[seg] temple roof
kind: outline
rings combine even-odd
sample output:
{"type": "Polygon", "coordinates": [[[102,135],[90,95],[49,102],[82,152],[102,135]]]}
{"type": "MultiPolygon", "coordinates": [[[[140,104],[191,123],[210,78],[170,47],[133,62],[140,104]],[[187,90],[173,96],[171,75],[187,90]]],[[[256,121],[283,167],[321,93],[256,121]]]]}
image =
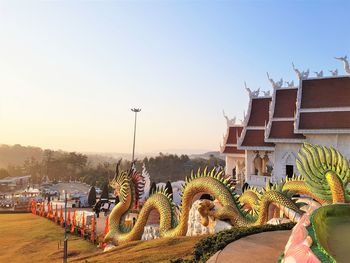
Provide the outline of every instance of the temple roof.
{"type": "Polygon", "coordinates": [[[267,97],[269,98],[253,98],[252,101],[251,109],[248,124],[247,126],[257,126],[264,127],[269,117],[269,107],[271,99],[271,97],[267,97]]]}
{"type": "Polygon", "coordinates": [[[295,131],[299,133],[309,134],[312,133],[316,134],[323,133],[345,133],[350,134],[350,76],[343,76],[341,77],[332,77],[313,79],[302,80],[297,99],[298,104],[297,111],[297,115],[295,131]]]}
{"type": "Polygon", "coordinates": [[[237,138],[240,136],[243,129],[243,126],[241,125],[232,125],[234,126],[230,126],[227,128],[227,132],[224,138],[224,144],[221,148],[221,152],[225,154],[243,154],[245,153],[244,150],[238,150],[237,147],[237,138]]]}
{"type": "Polygon", "coordinates": [[[265,142],[264,138],[265,126],[269,119],[269,111],[270,103],[272,98],[269,96],[265,96],[263,97],[251,97],[250,99],[248,111],[247,115],[245,118],[245,125],[243,129],[242,133],[238,141],[238,149],[247,150],[274,150],[274,143],[265,142]]]}
{"type": "Polygon", "coordinates": [[[296,109],[297,88],[280,88],[274,90],[270,111],[270,116],[268,124],[265,131],[265,142],[279,142],[294,143],[298,143],[302,142],[305,137],[301,134],[294,133],[294,117],[296,109]]]}

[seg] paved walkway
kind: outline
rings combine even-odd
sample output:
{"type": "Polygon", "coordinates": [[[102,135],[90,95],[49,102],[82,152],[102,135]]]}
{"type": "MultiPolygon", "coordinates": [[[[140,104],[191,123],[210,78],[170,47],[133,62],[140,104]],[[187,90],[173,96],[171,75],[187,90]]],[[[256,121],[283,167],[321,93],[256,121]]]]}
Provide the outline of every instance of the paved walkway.
{"type": "Polygon", "coordinates": [[[233,242],[228,245],[221,251],[219,251],[206,262],[208,263],[225,263],[229,262],[260,263],[267,263],[276,262],[279,257],[283,251],[291,233],[289,229],[288,231],[280,231],[266,232],[253,235],[245,237],[233,242]]]}

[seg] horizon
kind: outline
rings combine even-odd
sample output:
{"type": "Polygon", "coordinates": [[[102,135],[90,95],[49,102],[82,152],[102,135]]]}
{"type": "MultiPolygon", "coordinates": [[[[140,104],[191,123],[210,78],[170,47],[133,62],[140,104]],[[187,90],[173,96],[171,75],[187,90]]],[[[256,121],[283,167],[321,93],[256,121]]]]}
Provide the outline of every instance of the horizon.
{"type": "MultiPolygon", "coordinates": [[[[157,156],[161,153],[165,155],[169,155],[173,154],[178,155],[186,155],[190,156],[195,155],[202,155],[214,152],[217,152],[221,154],[219,150],[193,149],[162,149],[158,152],[135,152],[135,158],[140,157],[150,157],[157,156]]],[[[122,156],[128,156],[127,158],[131,157],[132,156],[132,152],[106,152],[100,151],[102,152],[81,151],[61,149],[47,148],[34,145],[9,144],[5,144],[1,143],[0,146],[7,146],[12,147],[16,145],[19,145],[23,147],[30,147],[39,148],[43,150],[61,151],[66,152],[75,152],[87,155],[95,155],[107,157],[118,158],[122,156]]]]}
{"type": "Polygon", "coordinates": [[[324,70],[326,76],[331,74],[327,70],[339,69],[339,75],[343,74],[342,64],[335,60],[335,56],[350,55],[350,35],[345,27],[350,7],[350,1],[335,1],[275,2],[271,1],[233,2],[70,2],[9,3],[0,3],[1,40],[0,45],[1,59],[0,135],[2,144],[20,144],[67,151],[128,153],[132,151],[133,126],[134,116],[129,108],[138,107],[143,109],[138,115],[136,145],[136,154],[165,152],[169,149],[191,152],[218,151],[227,126],[221,110],[231,118],[241,119],[248,106],[248,96],[244,88],[244,80],[253,89],[272,90],[266,76],[267,70],[273,79],[296,80],[291,64],[302,70],[309,68],[311,72],[324,70]]]}

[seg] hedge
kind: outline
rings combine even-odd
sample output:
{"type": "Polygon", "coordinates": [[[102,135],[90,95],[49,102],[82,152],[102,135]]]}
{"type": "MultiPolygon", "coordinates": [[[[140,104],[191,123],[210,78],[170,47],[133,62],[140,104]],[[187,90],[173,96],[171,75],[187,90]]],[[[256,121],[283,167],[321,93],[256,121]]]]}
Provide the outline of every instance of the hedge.
{"type": "Polygon", "coordinates": [[[206,237],[196,243],[193,253],[193,259],[189,260],[177,259],[170,262],[176,263],[189,262],[205,262],[213,255],[218,251],[223,249],[230,243],[243,237],[259,233],[272,231],[287,230],[291,229],[296,225],[293,223],[285,223],[287,224],[273,225],[266,225],[250,227],[244,227],[234,228],[227,230],[221,231],[216,234],[206,237]]]}

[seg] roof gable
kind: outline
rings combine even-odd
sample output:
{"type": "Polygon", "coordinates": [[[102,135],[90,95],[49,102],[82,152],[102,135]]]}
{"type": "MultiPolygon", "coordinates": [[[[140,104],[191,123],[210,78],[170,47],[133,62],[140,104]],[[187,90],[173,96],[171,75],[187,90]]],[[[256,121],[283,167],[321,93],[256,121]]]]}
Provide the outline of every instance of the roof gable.
{"type": "Polygon", "coordinates": [[[298,102],[296,126],[295,131],[299,133],[308,134],[336,134],[341,133],[350,134],[350,76],[344,76],[340,77],[333,77],[302,80],[300,88],[298,92],[298,102]]]}
{"type": "Polygon", "coordinates": [[[273,117],[276,118],[290,117],[294,117],[295,112],[296,108],[297,88],[292,88],[294,89],[280,89],[276,90],[276,94],[273,102],[271,102],[275,104],[274,106],[274,110],[273,117]]]}
{"type": "Polygon", "coordinates": [[[258,150],[273,150],[274,144],[272,143],[265,142],[264,138],[264,134],[265,126],[269,118],[269,112],[270,104],[272,99],[269,95],[265,97],[251,97],[249,104],[248,113],[245,119],[245,125],[243,129],[242,134],[237,143],[238,149],[247,150],[255,149],[258,150]]]}
{"type": "Polygon", "coordinates": [[[303,80],[302,83],[301,108],[318,108],[341,107],[350,107],[350,77],[340,77],[336,78],[329,78],[315,79],[303,80]]]}

